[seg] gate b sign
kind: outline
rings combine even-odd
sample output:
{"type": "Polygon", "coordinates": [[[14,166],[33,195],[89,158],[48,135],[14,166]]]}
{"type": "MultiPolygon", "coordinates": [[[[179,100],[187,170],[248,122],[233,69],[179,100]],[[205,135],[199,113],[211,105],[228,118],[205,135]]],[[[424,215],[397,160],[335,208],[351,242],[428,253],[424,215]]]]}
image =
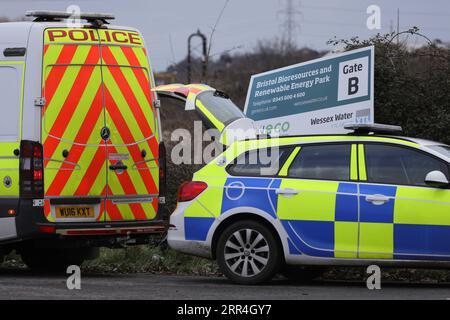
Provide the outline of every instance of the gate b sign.
{"type": "Polygon", "coordinates": [[[253,120],[262,131],[273,135],[277,134],[282,135],[334,133],[346,133],[344,126],[349,123],[373,123],[374,117],[373,89],[374,85],[374,47],[367,47],[360,49],[331,55],[318,59],[255,75],[251,79],[245,107],[245,115],[253,120]]]}
{"type": "Polygon", "coordinates": [[[369,92],[369,57],[364,57],[362,58],[356,59],[339,63],[338,97],[338,101],[342,101],[352,99],[359,97],[367,96],[369,92]]]}

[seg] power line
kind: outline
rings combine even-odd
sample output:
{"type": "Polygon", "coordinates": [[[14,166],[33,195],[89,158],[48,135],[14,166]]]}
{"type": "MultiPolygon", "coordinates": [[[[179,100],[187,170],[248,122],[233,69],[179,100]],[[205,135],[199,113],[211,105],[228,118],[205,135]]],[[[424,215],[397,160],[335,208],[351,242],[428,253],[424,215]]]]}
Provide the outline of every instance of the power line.
{"type": "Polygon", "coordinates": [[[300,8],[300,1],[298,0],[294,3],[294,0],[285,0],[285,8],[278,12],[285,16],[285,20],[283,24],[283,31],[284,29],[283,35],[288,45],[291,46],[294,44],[294,40],[296,36],[297,31],[300,30],[300,26],[297,20],[297,17],[302,15],[300,8]]]}
{"type": "MultiPolygon", "coordinates": [[[[396,32],[397,30],[397,35],[401,32],[400,31],[400,10],[401,9],[397,8],[397,27],[396,32]]],[[[399,45],[399,37],[397,36],[397,41],[397,45],[399,45]]]]}
{"type": "MultiPolygon", "coordinates": [[[[349,23],[337,21],[319,20],[311,20],[306,19],[302,20],[302,25],[323,25],[321,26],[327,25],[335,27],[359,27],[363,29],[366,28],[365,24],[349,23]]],[[[421,30],[426,29],[435,30],[450,31],[450,27],[442,27],[422,25],[415,25],[421,30]]],[[[414,25],[412,24],[400,24],[400,29],[411,29],[414,25]]],[[[394,31],[394,22],[395,21],[391,20],[389,26],[385,28],[388,29],[392,32],[394,31]]]]}
{"type": "MultiPolygon", "coordinates": [[[[310,9],[315,10],[321,10],[321,11],[325,10],[340,11],[357,13],[361,13],[365,12],[365,9],[354,9],[343,7],[332,7],[324,6],[306,5],[302,5],[302,8],[310,9]]],[[[427,12],[423,11],[419,12],[415,11],[403,11],[402,9],[402,15],[425,15],[438,16],[442,16],[446,17],[450,16],[450,13],[440,12],[427,12]]]]}

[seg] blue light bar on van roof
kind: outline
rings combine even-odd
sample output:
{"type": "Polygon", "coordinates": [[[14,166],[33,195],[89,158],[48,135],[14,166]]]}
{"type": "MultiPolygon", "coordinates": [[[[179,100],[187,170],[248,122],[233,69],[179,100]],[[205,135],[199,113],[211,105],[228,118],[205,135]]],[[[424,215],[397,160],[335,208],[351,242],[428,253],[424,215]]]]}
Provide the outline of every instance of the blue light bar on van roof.
{"type": "Polygon", "coordinates": [[[352,130],[357,134],[367,134],[371,133],[380,134],[399,134],[403,132],[403,130],[401,126],[389,125],[383,124],[379,124],[373,123],[375,124],[349,124],[344,126],[344,128],[348,130],[352,130]]]}

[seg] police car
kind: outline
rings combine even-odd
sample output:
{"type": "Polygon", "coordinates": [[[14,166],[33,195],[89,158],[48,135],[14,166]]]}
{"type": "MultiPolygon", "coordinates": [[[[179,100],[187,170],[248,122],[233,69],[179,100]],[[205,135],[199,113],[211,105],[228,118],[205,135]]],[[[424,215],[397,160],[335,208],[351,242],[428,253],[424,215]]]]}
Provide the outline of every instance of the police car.
{"type": "Polygon", "coordinates": [[[157,96],[151,92],[154,82],[144,41],[139,31],[134,28],[110,25],[113,15],[97,13],[80,13],[73,22],[71,13],[47,11],[34,11],[26,13],[33,21],[0,24],[0,95],[2,99],[0,123],[0,258],[12,250],[17,250],[27,265],[36,269],[51,270],[73,264],[81,264],[83,260],[94,257],[100,246],[117,247],[148,242],[151,234],[165,232],[166,227],[159,209],[164,191],[164,147],[160,139],[161,131],[157,96]]]}
{"type": "Polygon", "coordinates": [[[171,214],[168,241],[171,247],[181,252],[217,260],[222,271],[232,281],[243,284],[256,284],[269,280],[279,271],[289,277],[298,279],[316,276],[328,265],[387,265],[407,267],[446,265],[445,261],[450,261],[450,192],[449,185],[450,146],[436,142],[399,136],[400,127],[381,125],[356,125],[347,127],[349,134],[337,135],[296,136],[273,138],[237,139],[219,156],[194,174],[193,180],[180,186],[177,209],[171,214]]]}

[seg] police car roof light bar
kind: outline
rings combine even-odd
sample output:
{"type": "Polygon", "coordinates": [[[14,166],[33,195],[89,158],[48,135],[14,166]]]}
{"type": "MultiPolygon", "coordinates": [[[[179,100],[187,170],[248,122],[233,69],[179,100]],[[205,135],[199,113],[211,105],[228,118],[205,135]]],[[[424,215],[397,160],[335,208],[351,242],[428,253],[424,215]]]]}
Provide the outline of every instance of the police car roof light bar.
{"type": "Polygon", "coordinates": [[[104,13],[84,13],[82,12],[74,16],[73,13],[62,11],[33,10],[31,11],[27,11],[25,15],[28,17],[34,17],[36,22],[43,21],[52,21],[64,19],[75,18],[86,20],[89,22],[99,21],[98,20],[106,22],[107,20],[111,20],[115,19],[115,15],[104,13]]]}
{"type": "Polygon", "coordinates": [[[400,126],[381,124],[373,123],[375,124],[349,124],[344,126],[345,129],[354,131],[353,132],[349,134],[368,134],[372,133],[377,134],[399,134],[403,132],[403,130],[401,126],[400,126]]]}

